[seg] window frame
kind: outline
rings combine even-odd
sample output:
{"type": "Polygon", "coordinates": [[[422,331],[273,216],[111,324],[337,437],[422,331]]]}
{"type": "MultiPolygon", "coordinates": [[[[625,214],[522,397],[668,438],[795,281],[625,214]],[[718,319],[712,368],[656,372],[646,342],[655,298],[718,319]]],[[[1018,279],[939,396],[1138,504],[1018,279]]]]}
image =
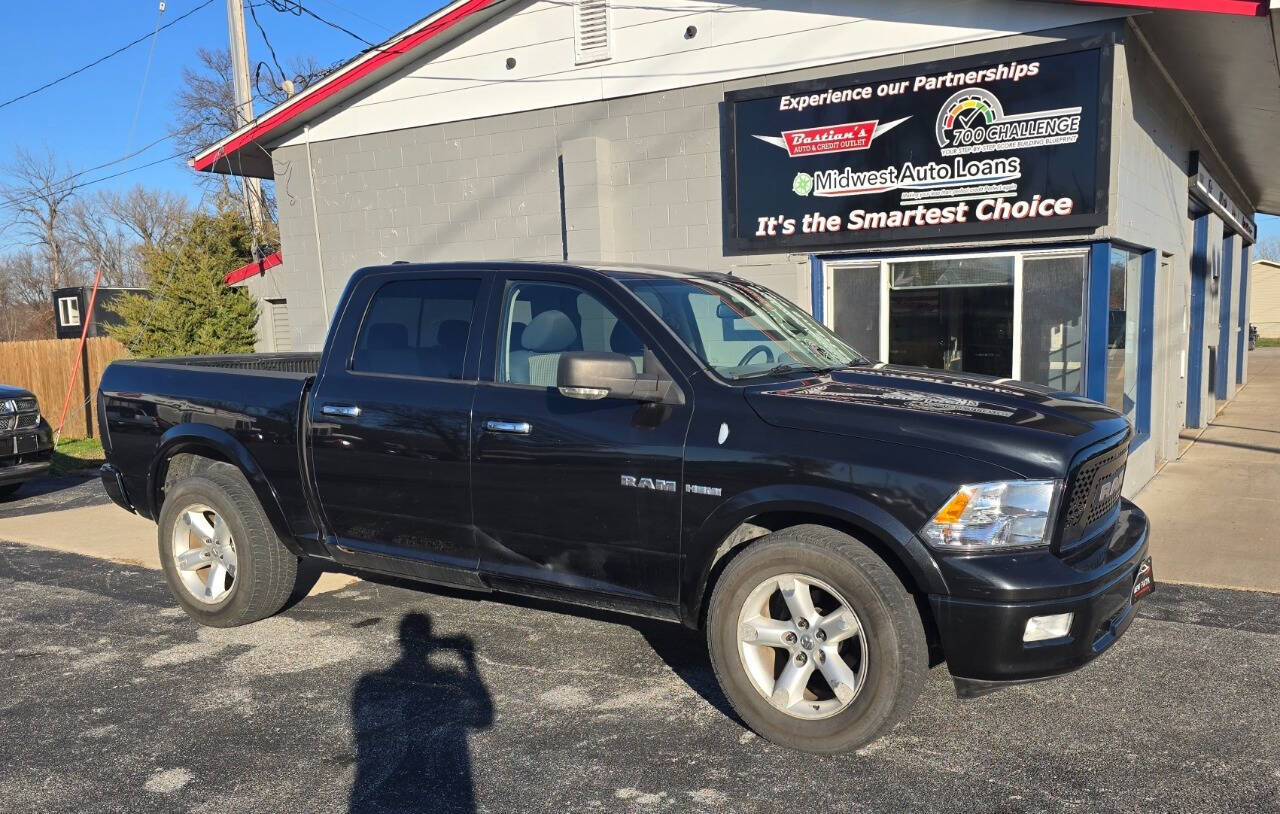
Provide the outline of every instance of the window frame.
{"type": "Polygon", "coordinates": [[[82,317],[80,311],[80,300],[79,296],[74,295],[70,296],[59,297],[57,301],[59,321],[59,327],[69,328],[70,327],[82,327],[82,317]],[[69,316],[74,316],[74,322],[67,320],[69,316]]]}
{"type": "MultiPolygon", "coordinates": [[[[1013,257],[1013,319],[1010,375],[1007,380],[1022,381],[1023,300],[1024,262],[1026,258],[1080,257],[1084,265],[1081,304],[1081,320],[1087,320],[1090,245],[1069,245],[996,247],[969,251],[949,251],[891,252],[869,255],[814,256],[814,263],[821,266],[821,290],[813,292],[813,301],[821,313],[814,316],[824,325],[834,331],[833,273],[843,267],[870,268],[879,267],[879,340],[875,361],[887,364],[889,359],[890,328],[889,319],[893,263],[998,257],[1013,257]]],[[[1086,348],[1085,367],[1088,361],[1086,348]]]]}

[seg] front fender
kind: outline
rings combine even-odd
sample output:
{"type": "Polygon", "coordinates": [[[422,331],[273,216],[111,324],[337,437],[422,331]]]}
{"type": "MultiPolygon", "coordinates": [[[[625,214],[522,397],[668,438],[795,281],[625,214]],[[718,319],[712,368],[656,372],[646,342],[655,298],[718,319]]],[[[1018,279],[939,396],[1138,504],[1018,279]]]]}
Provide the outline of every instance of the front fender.
{"type": "Polygon", "coordinates": [[[173,426],[161,436],[149,470],[147,495],[152,516],[158,519],[167,463],[175,455],[186,453],[220,458],[234,464],[245,477],[255,494],[276,534],[289,550],[299,556],[305,555],[288,526],[276,492],[258,463],[241,442],[223,429],[204,424],[186,423],[173,426]]]}
{"type": "Polygon", "coordinates": [[[891,515],[870,501],[850,492],[825,487],[798,485],[773,485],[755,488],[738,494],[721,504],[687,540],[684,571],[682,575],[681,610],[685,623],[696,627],[699,623],[704,596],[712,570],[716,564],[721,544],[734,529],[750,519],[771,513],[799,513],[813,516],[818,523],[823,517],[836,525],[856,527],[869,535],[908,572],[919,590],[929,594],[948,594],[946,583],[936,561],[925,546],[914,533],[891,515]]]}

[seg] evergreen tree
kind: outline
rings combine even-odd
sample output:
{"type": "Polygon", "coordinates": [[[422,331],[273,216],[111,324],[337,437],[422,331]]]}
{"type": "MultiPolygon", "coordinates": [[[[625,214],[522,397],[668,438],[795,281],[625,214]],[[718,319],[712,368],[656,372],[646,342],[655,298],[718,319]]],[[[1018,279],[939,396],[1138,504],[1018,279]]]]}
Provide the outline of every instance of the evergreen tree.
{"type": "Polygon", "coordinates": [[[124,322],[107,328],[109,334],[125,345],[135,357],[149,357],[253,352],[256,337],[257,305],[247,291],[225,285],[224,274],[251,261],[252,237],[247,223],[231,205],[220,205],[215,213],[199,212],[190,215],[185,228],[178,230],[172,242],[144,250],[143,264],[152,298],[130,293],[113,301],[111,308],[124,322]]]}

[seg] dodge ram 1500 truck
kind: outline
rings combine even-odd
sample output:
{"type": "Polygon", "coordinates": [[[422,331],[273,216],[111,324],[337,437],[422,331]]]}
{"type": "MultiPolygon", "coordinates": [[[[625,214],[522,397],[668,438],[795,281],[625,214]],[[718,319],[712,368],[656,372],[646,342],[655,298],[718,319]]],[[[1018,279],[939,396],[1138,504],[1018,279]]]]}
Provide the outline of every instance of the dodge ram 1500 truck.
{"type": "Polygon", "coordinates": [[[504,591],[662,618],[705,631],[715,674],[742,720],[775,742],[818,753],[849,750],[877,736],[910,710],[929,667],[945,660],[961,696],[1078,669],[1113,644],[1132,621],[1135,601],[1152,589],[1147,519],[1119,494],[1132,431],[1125,418],[1099,403],[1015,381],[872,363],[784,297],[736,276],[674,269],[504,262],[366,267],[350,278],[322,353],[116,361],[105,372],[99,395],[107,460],[102,481],[116,504],[156,520],[164,574],[177,603],[202,624],[230,627],[263,619],[286,603],[301,558],[483,591],[504,591]]]}
{"type": "Polygon", "coordinates": [[[7,498],[18,490],[23,483],[46,474],[51,468],[53,445],[51,428],[41,415],[36,397],[25,389],[0,384],[0,499],[7,498]]]}

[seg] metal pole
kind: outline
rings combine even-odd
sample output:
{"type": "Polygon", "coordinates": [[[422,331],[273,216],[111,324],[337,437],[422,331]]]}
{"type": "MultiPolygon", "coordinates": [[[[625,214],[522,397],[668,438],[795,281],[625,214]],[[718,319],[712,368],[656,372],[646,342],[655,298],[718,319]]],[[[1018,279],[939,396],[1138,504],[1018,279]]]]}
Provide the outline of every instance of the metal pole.
{"type": "MultiPolygon", "coordinates": [[[[243,0],[227,0],[227,11],[231,64],[236,110],[237,125],[242,126],[253,120],[252,89],[250,78],[244,15],[243,0]]],[[[242,177],[243,188],[256,246],[259,232],[264,222],[261,184],[258,178],[242,177]]]]}

